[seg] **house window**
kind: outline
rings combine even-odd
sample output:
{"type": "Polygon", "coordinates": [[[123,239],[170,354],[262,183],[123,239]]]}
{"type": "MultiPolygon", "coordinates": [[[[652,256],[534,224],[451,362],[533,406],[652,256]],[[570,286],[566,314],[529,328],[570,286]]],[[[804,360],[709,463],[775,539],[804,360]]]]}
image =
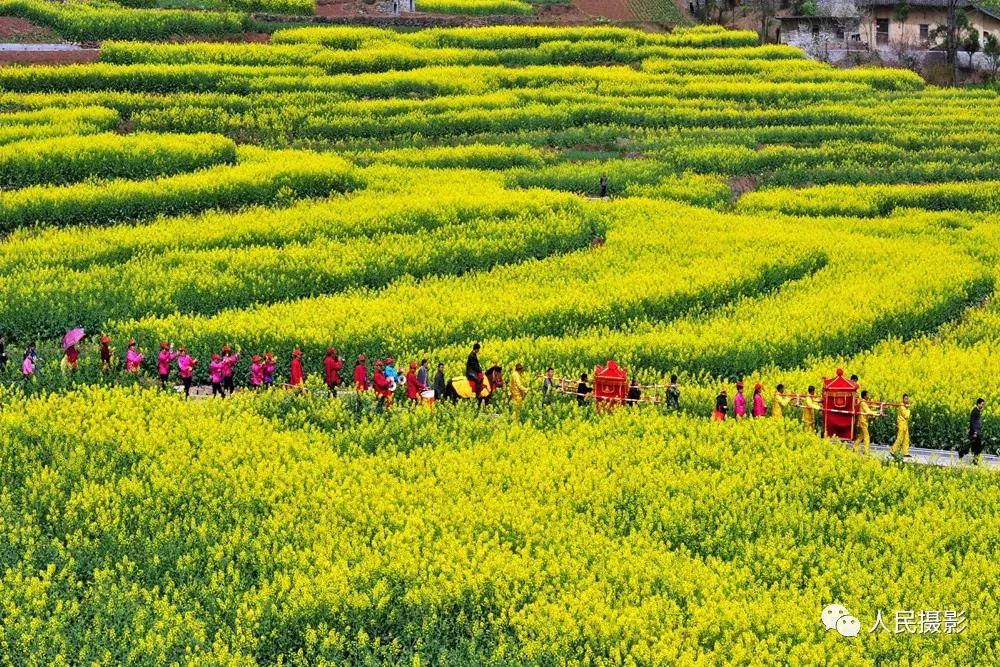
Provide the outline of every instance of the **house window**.
{"type": "Polygon", "coordinates": [[[819,36],[820,31],[820,27],[818,23],[813,23],[812,26],[812,34],[814,38],[818,38],[819,36]]]}
{"type": "Polygon", "coordinates": [[[841,27],[837,27],[835,30],[835,35],[837,39],[843,39],[845,35],[844,29],[841,27]]]}
{"type": "Polygon", "coordinates": [[[889,30],[889,18],[875,19],[876,37],[876,44],[881,45],[888,44],[889,30]]]}
{"type": "Polygon", "coordinates": [[[919,24],[919,38],[922,40],[927,40],[929,37],[929,24],[919,24]]]}

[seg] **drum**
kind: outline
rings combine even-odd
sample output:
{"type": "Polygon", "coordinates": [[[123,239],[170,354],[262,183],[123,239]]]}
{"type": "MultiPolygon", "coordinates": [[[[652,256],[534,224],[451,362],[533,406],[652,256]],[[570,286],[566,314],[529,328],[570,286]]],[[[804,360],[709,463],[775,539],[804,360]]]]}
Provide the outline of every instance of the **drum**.
{"type": "Polygon", "coordinates": [[[435,390],[423,390],[420,394],[422,400],[426,402],[433,402],[435,399],[435,390]]]}

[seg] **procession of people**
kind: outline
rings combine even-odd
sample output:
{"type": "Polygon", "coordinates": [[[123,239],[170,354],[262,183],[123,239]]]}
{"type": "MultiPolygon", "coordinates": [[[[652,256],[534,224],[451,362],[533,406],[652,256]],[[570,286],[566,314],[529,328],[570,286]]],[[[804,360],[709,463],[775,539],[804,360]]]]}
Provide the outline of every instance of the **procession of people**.
{"type": "MultiPolygon", "coordinates": [[[[787,393],[783,384],[777,384],[768,404],[763,384],[755,383],[748,399],[743,380],[737,380],[731,406],[727,387],[723,385],[713,401],[712,418],[717,421],[770,418],[784,420],[790,407],[799,411],[802,427],[811,434],[825,431],[817,416],[832,412],[849,417],[853,452],[870,454],[872,420],[885,416],[892,409],[896,417],[896,434],[889,451],[894,457],[910,458],[912,404],[907,393],[897,402],[875,401],[861,385],[857,375],[851,375],[848,385],[859,393],[849,410],[825,407],[812,384],[804,394],[787,393]]],[[[432,379],[429,359],[411,360],[403,373],[398,370],[393,356],[374,360],[370,373],[366,354],[359,354],[349,378],[357,395],[373,390],[379,409],[392,408],[399,389],[409,404],[429,403],[456,394],[441,362],[432,379]]],[[[157,356],[147,358],[134,340],[128,340],[123,365],[124,373],[138,376],[147,365],[156,372],[160,387],[166,389],[175,372],[183,395],[190,396],[200,362],[183,346],[176,348],[166,341],[160,343],[157,356]]],[[[504,384],[501,366],[492,362],[485,371],[478,357],[483,347],[478,341],[472,347],[465,364],[464,380],[468,383],[469,397],[483,404],[504,384]]],[[[237,389],[237,365],[242,357],[240,349],[227,343],[210,355],[207,377],[213,398],[231,396],[237,389]]],[[[618,402],[630,407],[646,402],[664,404],[669,410],[680,411],[680,390],[676,373],[672,375],[669,384],[641,386],[634,377],[618,402]],[[664,389],[651,395],[643,392],[664,389]]],[[[581,407],[596,396],[586,373],[581,374],[578,381],[555,377],[554,368],[548,367],[542,377],[541,403],[548,406],[556,394],[571,395],[581,407]]],[[[276,356],[268,351],[250,357],[248,389],[274,387],[278,364],[276,356]]],[[[959,450],[960,459],[970,452],[977,464],[983,451],[982,414],[986,400],[979,398],[970,414],[966,445],[959,450]]],[[[345,388],[344,373],[346,362],[331,345],[323,360],[322,381],[331,397],[345,388]]],[[[81,354],[79,346],[85,335],[83,329],[68,330],[62,341],[61,370],[68,375],[78,372],[81,354]]],[[[530,388],[523,364],[516,364],[507,388],[514,411],[519,415],[530,388]]],[[[287,382],[279,385],[299,390],[306,385],[302,350],[296,346],[290,354],[287,382]]],[[[41,361],[34,345],[27,345],[22,358],[21,375],[26,383],[35,380],[41,361]]],[[[115,352],[108,335],[99,338],[99,369],[107,375],[115,370],[115,352]]],[[[4,336],[0,336],[0,371],[5,369],[9,360],[4,336]]]]}

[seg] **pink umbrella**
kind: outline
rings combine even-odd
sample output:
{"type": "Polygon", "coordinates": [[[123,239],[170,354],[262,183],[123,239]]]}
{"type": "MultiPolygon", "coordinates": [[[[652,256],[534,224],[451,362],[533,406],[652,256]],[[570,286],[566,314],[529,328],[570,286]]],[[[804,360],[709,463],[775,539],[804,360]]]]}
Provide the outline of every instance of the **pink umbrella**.
{"type": "Polygon", "coordinates": [[[65,334],[62,341],[62,346],[64,350],[80,342],[85,336],[85,330],[82,328],[74,328],[65,334]]]}

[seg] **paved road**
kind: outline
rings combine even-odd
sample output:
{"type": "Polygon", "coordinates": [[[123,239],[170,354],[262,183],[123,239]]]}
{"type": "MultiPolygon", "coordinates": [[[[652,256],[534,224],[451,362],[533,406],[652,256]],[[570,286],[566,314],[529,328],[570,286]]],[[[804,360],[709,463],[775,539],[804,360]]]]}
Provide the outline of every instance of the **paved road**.
{"type": "Polygon", "coordinates": [[[42,52],[65,51],[81,51],[86,50],[76,44],[58,43],[44,43],[40,44],[30,43],[0,43],[0,52],[42,52]]]}
{"type": "MultiPolygon", "coordinates": [[[[972,457],[970,453],[960,460],[957,452],[944,450],[911,447],[909,451],[911,456],[904,461],[946,467],[967,467],[972,466],[972,457]]],[[[997,468],[1000,463],[1000,456],[983,454],[979,466],[990,468],[997,468]]],[[[886,445],[871,444],[872,456],[882,459],[888,459],[890,447],[886,445]]],[[[850,448],[854,445],[845,442],[845,447],[850,448]]]]}

